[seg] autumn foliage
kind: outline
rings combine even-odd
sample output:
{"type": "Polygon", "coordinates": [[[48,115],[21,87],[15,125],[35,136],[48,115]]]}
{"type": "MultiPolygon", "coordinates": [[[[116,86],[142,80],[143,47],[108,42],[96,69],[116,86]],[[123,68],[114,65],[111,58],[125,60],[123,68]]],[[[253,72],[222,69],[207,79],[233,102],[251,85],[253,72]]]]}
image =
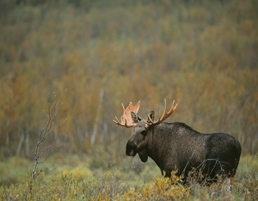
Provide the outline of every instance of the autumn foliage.
{"type": "Polygon", "coordinates": [[[68,152],[87,151],[93,143],[109,145],[119,138],[121,143],[128,137],[120,134],[122,130],[113,124],[111,120],[115,115],[119,115],[121,111],[120,103],[142,100],[142,117],[151,109],[159,111],[162,106],[164,97],[171,101],[175,99],[179,104],[178,110],[169,121],[183,121],[199,131],[206,132],[223,131],[236,136],[242,144],[244,153],[257,153],[258,141],[257,136],[258,104],[257,31],[257,1],[218,1],[214,2],[198,1],[104,1],[82,1],[32,1],[2,2],[0,54],[0,85],[1,89],[0,100],[0,117],[1,127],[0,134],[1,156],[4,157],[16,154],[29,156],[38,132],[46,117],[45,109],[54,93],[59,94],[62,105],[58,119],[62,126],[61,136],[66,139],[68,152]]]}

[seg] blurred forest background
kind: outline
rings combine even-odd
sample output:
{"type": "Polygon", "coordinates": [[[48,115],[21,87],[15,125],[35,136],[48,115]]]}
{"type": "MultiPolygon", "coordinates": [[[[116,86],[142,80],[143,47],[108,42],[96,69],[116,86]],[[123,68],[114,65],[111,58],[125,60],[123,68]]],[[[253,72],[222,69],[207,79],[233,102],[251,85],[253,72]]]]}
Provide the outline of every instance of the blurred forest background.
{"type": "Polygon", "coordinates": [[[162,112],[165,97],[170,105],[174,99],[180,104],[177,110],[167,121],[181,121],[201,132],[224,132],[232,134],[240,140],[245,154],[255,154],[258,150],[258,14],[258,0],[223,0],[215,1],[193,0],[104,0],[0,0],[0,156],[0,160],[16,155],[32,159],[38,136],[48,117],[48,106],[58,101],[53,127],[49,131],[49,144],[55,139],[64,146],[60,153],[86,153],[91,150],[100,148],[104,150],[110,160],[124,157],[126,143],[132,131],[115,125],[112,121],[113,117],[122,115],[121,103],[128,104],[130,100],[135,103],[141,99],[140,116],[145,117],[150,110],[156,111],[156,116],[162,112]]]}

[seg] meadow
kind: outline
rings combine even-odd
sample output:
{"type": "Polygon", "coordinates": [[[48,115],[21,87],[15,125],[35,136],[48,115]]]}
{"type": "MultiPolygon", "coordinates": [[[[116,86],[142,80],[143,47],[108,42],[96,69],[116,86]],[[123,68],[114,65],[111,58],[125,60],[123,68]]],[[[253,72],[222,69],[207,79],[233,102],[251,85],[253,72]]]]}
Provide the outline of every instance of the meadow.
{"type": "Polygon", "coordinates": [[[149,160],[146,164],[140,163],[138,159],[132,159],[128,157],[121,157],[121,161],[99,166],[104,161],[108,161],[103,157],[103,153],[99,152],[95,159],[86,155],[73,155],[65,156],[61,154],[57,154],[51,158],[38,169],[40,172],[36,178],[32,180],[30,176],[32,169],[33,163],[23,158],[16,157],[10,158],[7,161],[1,162],[0,199],[3,200],[204,200],[257,200],[258,196],[258,176],[257,172],[258,164],[258,160],[257,156],[242,156],[238,171],[235,177],[231,182],[230,186],[224,183],[218,183],[208,187],[193,183],[186,187],[183,186],[178,183],[179,179],[175,175],[170,179],[161,177],[159,170],[153,162],[149,160]]]}
{"type": "Polygon", "coordinates": [[[258,53],[258,0],[249,0],[206,1],[200,0],[140,0],[122,1],[112,0],[19,0],[15,1],[4,0],[0,2],[0,167],[0,200],[257,200],[258,170],[258,53]],[[220,183],[207,187],[193,183],[186,188],[177,183],[180,178],[163,179],[157,166],[150,160],[143,164],[136,158],[125,157],[125,145],[130,135],[130,129],[121,128],[112,122],[113,116],[120,116],[122,112],[121,103],[127,104],[141,100],[140,116],[145,118],[148,112],[153,110],[158,114],[162,113],[164,97],[170,104],[174,99],[179,105],[173,115],[165,121],[171,122],[177,121],[186,123],[194,129],[204,133],[223,132],[231,134],[239,140],[242,146],[242,154],[238,171],[229,191],[227,184],[220,183]]]}

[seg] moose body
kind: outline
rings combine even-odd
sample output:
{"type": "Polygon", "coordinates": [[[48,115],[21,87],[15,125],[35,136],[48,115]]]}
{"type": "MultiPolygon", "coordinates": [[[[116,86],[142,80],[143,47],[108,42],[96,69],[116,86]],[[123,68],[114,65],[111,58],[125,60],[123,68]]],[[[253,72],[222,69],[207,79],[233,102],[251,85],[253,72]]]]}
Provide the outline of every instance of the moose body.
{"type": "Polygon", "coordinates": [[[133,133],[126,146],[126,154],[129,156],[134,156],[138,153],[143,162],[147,161],[148,157],[152,158],[159,167],[161,171],[166,177],[170,177],[172,171],[176,171],[177,176],[182,176],[182,180],[185,182],[190,173],[195,172],[200,170],[206,181],[216,181],[218,175],[234,176],[237,168],[241,152],[241,147],[239,142],[231,135],[222,133],[206,134],[199,133],[183,123],[176,122],[174,123],[163,123],[152,128],[146,130],[143,123],[140,123],[135,126],[133,133]]]}
{"type": "Polygon", "coordinates": [[[159,167],[162,174],[166,177],[170,177],[172,171],[176,171],[177,175],[182,177],[183,183],[186,183],[191,176],[195,176],[198,182],[210,183],[211,182],[217,181],[219,176],[223,178],[228,177],[232,177],[235,175],[238,165],[241,153],[241,146],[238,140],[234,137],[228,134],[221,133],[207,134],[200,133],[183,123],[178,122],[170,123],[163,122],[167,117],[171,115],[177,106],[172,106],[168,113],[164,111],[162,117],[155,122],[154,120],[154,112],[152,111],[148,116],[148,120],[143,119],[136,114],[139,108],[139,103],[135,107],[131,103],[124,111],[124,115],[121,119],[122,123],[116,120],[114,121],[118,124],[127,127],[133,127],[133,131],[131,136],[126,145],[126,155],[131,156],[138,154],[142,162],[146,162],[148,157],[152,158],[159,167]]]}

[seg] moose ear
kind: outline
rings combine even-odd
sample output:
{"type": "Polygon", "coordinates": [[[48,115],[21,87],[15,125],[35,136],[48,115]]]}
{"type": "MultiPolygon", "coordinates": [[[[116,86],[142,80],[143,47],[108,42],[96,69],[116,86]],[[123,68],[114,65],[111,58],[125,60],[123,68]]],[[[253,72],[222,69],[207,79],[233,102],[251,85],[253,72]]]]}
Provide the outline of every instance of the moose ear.
{"type": "Polygon", "coordinates": [[[134,123],[137,123],[142,120],[136,113],[132,112],[131,111],[131,116],[134,123]]]}
{"type": "Polygon", "coordinates": [[[148,158],[148,156],[146,150],[145,149],[139,152],[138,153],[139,156],[142,162],[147,162],[148,158]]]}
{"type": "Polygon", "coordinates": [[[155,115],[154,111],[151,111],[148,115],[148,122],[152,122],[150,121],[151,119],[153,123],[154,119],[154,113],[155,115]]]}

